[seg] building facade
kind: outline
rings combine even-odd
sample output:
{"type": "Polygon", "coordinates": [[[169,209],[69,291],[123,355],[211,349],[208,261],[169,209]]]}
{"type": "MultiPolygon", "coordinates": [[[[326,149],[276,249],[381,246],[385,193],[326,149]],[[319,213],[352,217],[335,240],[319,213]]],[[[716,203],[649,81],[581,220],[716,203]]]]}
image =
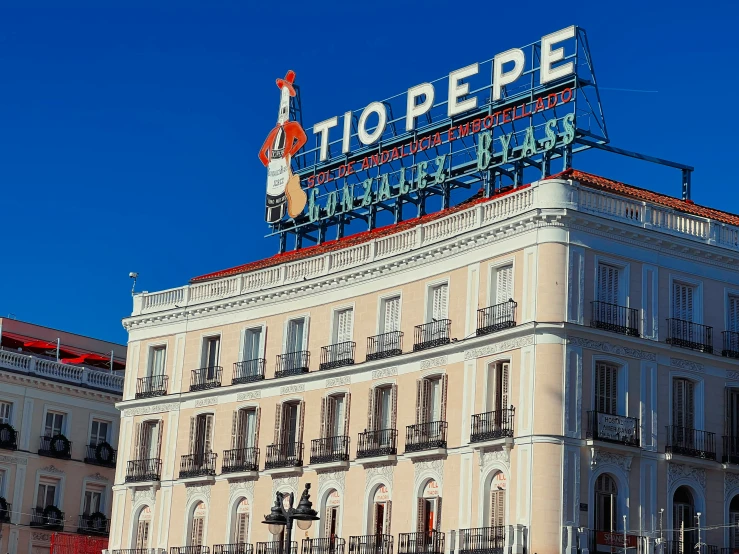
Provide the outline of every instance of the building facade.
{"type": "Polygon", "coordinates": [[[10,553],[48,553],[52,533],[65,532],[104,537],[109,531],[120,416],[114,404],[121,399],[126,350],[124,346],[0,317],[0,551],[10,553]]]}
{"type": "Polygon", "coordinates": [[[308,531],[295,530],[296,548],[383,552],[574,552],[623,546],[625,528],[628,548],[691,551],[699,536],[709,549],[739,546],[729,525],[739,519],[739,362],[739,217],[570,169],[552,178],[471,201],[430,216],[195,279],[183,287],[135,296],[133,314],[123,321],[129,333],[128,364],[121,408],[121,448],[115,481],[110,549],[173,549],[177,552],[236,552],[245,543],[266,554],[275,539],[261,523],[277,492],[301,493],[304,481],[312,483],[312,499],[322,519],[308,531]]]}

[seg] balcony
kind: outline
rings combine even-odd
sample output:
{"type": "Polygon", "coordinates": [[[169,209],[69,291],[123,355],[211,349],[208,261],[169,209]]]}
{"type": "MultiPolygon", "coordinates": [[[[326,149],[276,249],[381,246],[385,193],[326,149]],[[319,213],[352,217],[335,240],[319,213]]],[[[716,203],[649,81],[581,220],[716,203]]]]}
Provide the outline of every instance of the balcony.
{"type": "Polygon", "coordinates": [[[200,391],[221,387],[223,367],[219,366],[210,366],[197,369],[191,371],[190,387],[189,391],[200,391]]]}
{"type": "Polygon", "coordinates": [[[229,544],[221,544],[213,546],[213,554],[253,554],[254,549],[252,544],[246,543],[233,543],[229,544]]]}
{"type": "Polygon", "coordinates": [[[35,507],[31,509],[31,516],[30,527],[42,527],[49,530],[61,531],[64,527],[64,513],[62,512],[56,507],[52,505],[45,508],[35,507]]]}
{"type": "Polygon", "coordinates": [[[729,331],[722,331],[723,341],[722,356],[726,357],[735,358],[739,358],[739,332],[729,331]]]}
{"type": "Polygon", "coordinates": [[[459,529],[459,554],[504,554],[505,550],[506,526],[496,526],[494,527],[488,527],[465,529],[459,529]]]}
{"type": "Polygon", "coordinates": [[[104,441],[97,444],[91,444],[87,445],[86,450],[85,463],[107,467],[116,467],[117,450],[113,449],[109,443],[104,441]]]}
{"type": "Polygon", "coordinates": [[[271,470],[285,468],[301,468],[303,465],[303,455],[304,445],[300,442],[286,443],[269,445],[267,448],[267,455],[265,463],[265,470],[271,470]]]}
{"type": "Polygon", "coordinates": [[[319,370],[328,370],[355,364],[355,354],[356,342],[348,341],[327,346],[321,347],[321,356],[319,370]]]}
{"type": "Polygon", "coordinates": [[[381,359],[401,355],[403,352],[403,333],[399,331],[394,331],[370,337],[367,340],[367,346],[366,361],[381,359]]]}
{"type": "Polygon", "coordinates": [[[138,378],[137,383],[135,397],[136,399],[157,397],[166,395],[168,386],[168,376],[164,375],[156,375],[148,377],[138,378]]]}
{"type": "Polygon", "coordinates": [[[510,299],[509,301],[481,309],[477,310],[477,324],[476,335],[481,336],[493,333],[516,326],[515,315],[517,303],[510,299]]]}
{"type": "Polygon", "coordinates": [[[307,538],[302,541],[301,554],[344,554],[345,548],[345,541],[343,538],[333,537],[326,537],[324,538],[315,538],[313,539],[307,538]]]}
{"type": "Polygon", "coordinates": [[[199,477],[206,477],[215,476],[216,470],[216,466],[217,454],[213,452],[207,452],[203,453],[199,453],[183,455],[181,457],[179,476],[180,479],[189,479],[199,477]]]}
{"type": "Polygon", "coordinates": [[[621,444],[629,446],[639,447],[639,421],[638,419],[595,411],[588,411],[588,417],[586,434],[586,438],[598,441],[602,441],[621,444]]]}
{"type": "Polygon", "coordinates": [[[12,506],[4,497],[0,497],[0,523],[10,523],[10,516],[12,512],[12,506]]]}
{"type": "MultiPolygon", "coordinates": [[[[256,545],[256,554],[285,554],[284,541],[272,541],[268,542],[258,542],[256,545]]],[[[297,541],[291,541],[290,554],[298,554],[298,545],[297,541]]]]}
{"type": "Polygon", "coordinates": [[[275,378],[279,378],[303,374],[309,372],[310,355],[310,351],[297,351],[299,352],[294,352],[277,355],[277,361],[275,374],[275,378]]]}
{"type": "Polygon", "coordinates": [[[513,437],[514,426],[515,408],[512,406],[508,409],[497,410],[480,414],[473,415],[471,419],[471,428],[470,443],[479,443],[513,437]]]}
{"type": "Polygon", "coordinates": [[[667,442],[665,452],[674,455],[681,455],[708,460],[716,460],[716,456],[715,433],[675,426],[666,426],[667,430],[667,442]]]}
{"type": "Polygon", "coordinates": [[[222,468],[221,470],[222,474],[246,472],[259,472],[259,448],[250,447],[230,450],[225,450],[223,454],[222,468]]]}
{"type": "Polygon", "coordinates": [[[723,436],[722,463],[739,464],[739,437],[729,436],[723,436]]]}
{"type": "Polygon", "coordinates": [[[385,429],[374,431],[366,431],[359,434],[356,456],[357,459],[393,456],[397,455],[397,437],[398,433],[396,429],[385,429]]]}
{"type": "MultiPolygon", "coordinates": [[[[262,358],[234,363],[232,381],[232,385],[248,383],[264,380],[265,376],[265,369],[266,361],[262,358]]],[[[214,548],[214,554],[215,554],[215,546],[214,548]]]]}
{"type": "MultiPolygon", "coordinates": [[[[435,421],[407,426],[406,431],[406,439],[405,450],[406,454],[412,453],[434,451],[433,454],[440,454],[447,449],[447,421],[435,421]]],[[[400,539],[399,541],[399,554],[400,554],[400,539]]]]}
{"type": "MultiPolygon", "coordinates": [[[[665,541],[663,550],[664,554],[719,554],[719,549],[717,545],[710,545],[703,543],[700,549],[696,549],[695,541],[685,538],[684,541],[677,540],[669,541],[665,541]]],[[[728,549],[721,549],[722,553],[725,550],[730,554],[737,550],[729,548],[728,549]]],[[[693,537],[697,539],[697,534],[693,537]]],[[[688,531],[686,535],[690,534],[688,531]]]]}
{"type": "Polygon", "coordinates": [[[2,423],[0,426],[0,449],[11,450],[17,450],[17,432],[10,424],[6,423],[2,423]]]}
{"type": "Polygon", "coordinates": [[[443,319],[420,325],[414,327],[414,342],[413,351],[420,351],[445,345],[451,342],[450,334],[451,320],[447,319],[443,319]]]}
{"type": "Polygon", "coordinates": [[[110,528],[110,521],[103,513],[98,512],[91,514],[84,514],[79,516],[79,520],[77,532],[79,534],[103,536],[108,536],[110,528]]]}
{"type": "Polygon", "coordinates": [[[683,348],[695,350],[707,353],[713,353],[713,348],[712,327],[674,318],[667,319],[668,327],[668,335],[666,343],[683,348]]]}
{"type": "Polygon", "coordinates": [[[170,547],[170,554],[209,554],[210,549],[206,546],[184,546],[180,547],[170,547]]]}
{"type": "Polygon", "coordinates": [[[311,440],[311,445],[310,464],[325,464],[348,465],[350,438],[347,436],[337,436],[311,440]]]}
{"type": "Polygon", "coordinates": [[[639,336],[638,321],[638,310],[636,309],[609,303],[597,301],[591,302],[591,317],[590,326],[594,328],[601,329],[630,336],[639,336]]]}
{"type": "Polygon", "coordinates": [[[413,533],[402,533],[398,535],[398,554],[444,554],[445,550],[445,533],[433,530],[432,531],[413,533]]]}
{"type": "Polygon", "coordinates": [[[40,439],[40,443],[38,451],[38,455],[62,459],[70,459],[72,443],[62,434],[58,434],[53,436],[42,436],[40,439]]]}
{"type": "Polygon", "coordinates": [[[393,554],[393,535],[377,534],[376,535],[354,536],[350,536],[349,541],[349,554],[393,554]]]}
{"type": "Polygon", "coordinates": [[[135,483],[159,481],[161,473],[161,459],[156,458],[151,459],[133,460],[127,462],[127,469],[125,479],[125,483],[135,483]]]}

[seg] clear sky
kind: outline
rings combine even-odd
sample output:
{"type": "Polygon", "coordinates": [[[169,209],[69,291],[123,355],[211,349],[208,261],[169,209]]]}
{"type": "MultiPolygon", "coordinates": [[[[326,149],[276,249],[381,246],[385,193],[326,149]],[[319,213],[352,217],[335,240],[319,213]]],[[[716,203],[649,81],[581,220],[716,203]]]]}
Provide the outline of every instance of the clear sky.
{"type": "MultiPolygon", "coordinates": [[[[4,240],[0,276],[0,315],[121,342],[128,339],[119,321],[131,311],[129,270],[141,273],[137,290],[159,290],[185,284],[191,277],[275,254],[277,242],[263,238],[268,229],[264,221],[265,169],[256,157],[263,140],[275,123],[279,98],[274,80],[293,68],[301,89],[305,126],[390,96],[507,49],[534,42],[543,35],[575,23],[588,31],[612,145],[694,165],[693,200],[739,213],[736,171],[737,109],[737,4],[729,1],[510,2],[373,0],[357,1],[119,2],[34,2],[6,1],[0,9],[0,224],[4,240]]],[[[677,196],[681,195],[679,171],[611,155],[587,153],[576,156],[575,167],[677,196]]]]}

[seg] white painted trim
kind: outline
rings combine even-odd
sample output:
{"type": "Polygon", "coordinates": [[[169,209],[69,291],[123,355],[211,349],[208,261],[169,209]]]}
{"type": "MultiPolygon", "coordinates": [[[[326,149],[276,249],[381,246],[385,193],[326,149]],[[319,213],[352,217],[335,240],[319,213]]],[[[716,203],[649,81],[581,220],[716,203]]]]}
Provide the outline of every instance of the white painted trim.
{"type": "MultiPolygon", "coordinates": [[[[656,341],[659,340],[659,270],[657,266],[645,264],[642,267],[642,300],[641,315],[642,327],[640,331],[643,338],[648,338],[656,341]],[[650,307],[651,315],[651,322],[647,323],[647,314],[646,307],[648,304],[648,291],[651,287],[651,292],[652,302],[650,307]],[[652,276],[651,283],[648,282],[649,271],[652,271],[652,276]],[[651,333],[646,331],[651,329],[651,333]]],[[[672,291],[669,291],[670,296],[672,291]]]]}
{"type": "Polygon", "coordinates": [[[480,473],[480,486],[477,504],[478,523],[477,527],[490,527],[490,499],[492,480],[499,473],[503,473],[506,479],[505,510],[505,525],[513,524],[510,509],[512,490],[510,486],[511,482],[510,469],[507,465],[499,461],[494,461],[480,473]]]}
{"type": "Polygon", "coordinates": [[[626,528],[631,530],[630,521],[630,500],[629,475],[624,472],[622,468],[614,464],[604,463],[598,463],[595,469],[591,469],[589,478],[588,489],[588,506],[593,508],[588,510],[588,526],[591,530],[595,528],[595,493],[594,489],[597,479],[601,474],[606,473],[615,479],[618,488],[617,493],[617,513],[615,518],[617,525],[619,531],[625,514],[626,518],[626,528]]]}
{"type": "Polygon", "coordinates": [[[432,295],[432,291],[435,287],[446,284],[447,286],[447,317],[450,304],[451,297],[450,276],[445,276],[447,277],[437,279],[432,281],[426,281],[425,286],[424,319],[424,323],[429,323],[431,319],[431,311],[433,299],[432,295]]]}
{"type": "Polygon", "coordinates": [[[145,376],[148,377],[152,376],[153,350],[160,348],[164,348],[165,354],[163,370],[164,370],[164,375],[167,375],[167,364],[169,360],[169,351],[168,339],[163,341],[151,342],[146,345],[147,358],[145,366],[146,366],[146,371],[145,376]]]}
{"type": "Polygon", "coordinates": [[[394,298],[399,298],[398,326],[399,330],[402,330],[402,320],[403,298],[402,288],[401,289],[382,294],[377,297],[377,315],[375,335],[379,335],[383,332],[381,328],[383,324],[384,316],[383,303],[388,300],[394,298]]]}
{"type": "Polygon", "coordinates": [[[673,296],[673,285],[675,282],[695,287],[693,309],[693,322],[699,324],[703,324],[704,319],[703,306],[703,281],[698,279],[688,277],[683,274],[678,274],[670,272],[669,277],[669,286],[668,295],[669,317],[674,317],[674,308],[672,300],[673,296]]]}
{"type": "Polygon", "coordinates": [[[673,380],[676,378],[682,378],[690,380],[694,383],[694,400],[695,404],[693,408],[694,416],[694,423],[693,428],[697,430],[706,431],[704,420],[705,419],[704,400],[705,382],[703,377],[694,373],[672,369],[669,371],[668,392],[668,425],[672,425],[673,420],[673,380]]]}
{"type": "Polygon", "coordinates": [[[606,362],[617,366],[617,415],[627,417],[631,417],[628,412],[629,402],[629,392],[628,388],[629,378],[628,374],[629,370],[629,366],[627,361],[617,357],[603,354],[594,353],[591,359],[591,377],[592,389],[590,392],[590,410],[595,412],[597,378],[596,371],[596,366],[598,362],[606,362]]]}
{"type": "Polygon", "coordinates": [[[346,304],[334,306],[331,308],[331,312],[329,324],[329,344],[333,345],[337,343],[336,328],[338,313],[345,310],[352,310],[352,321],[350,337],[350,341],[352,341],[355,321],[354,317],[356,314],[355,302],[351,302],[346,304]]]}
{"type": "Polygon", "coordinates": [[[50,412],[60,413],[64,415],[63,420],[63,425],[62,434],[69,439],[69,430],[72,429],[71,422],[72,420],[70,412],[70,408],[52,404],[44,404],[44,407],[41,422],[39,437],[44,436],[45,428],[45,424],[47,413],[50,412]]]}
{"type": "Polygon", "coordinates": [[[252,361],[245,359],[244,349],[245,345],[246,332],[250,330],[260,329],[259,358],[265,358],[266,354],[266,346],[267,324],[265,321],[260,321],[241,326],[238,350],[238,358],[237,362],[252,361]]]}
{"type": "Polygon", "coordinates": [[[630,307],[630,267],[631,265],[629,261],[602,254],[597,252],[594,257],[593,296],[593,300],[599,300],[598,296],[599,278],[599,267],[601,263],[607,265],[617,268],[619,272],[619,277],[620,281],[619,285],[618,304],[626,307],[630,307]]]}
{"type": "Polygon", "coordinates": [[[524,258],[523,277],[523,286],[521,318],[522,323],[536,320],[537,285],[538,281],[538,244],[524,248],[523,256],[524,258]]]}
{"type": "Polygon", "coordinates": [[[205,512],[203,528],[203,538],[202,545],[208,545],[207,539],[209,524],[211,506],[209,504],[204,494],[198,492],[192,495],[185,508],[186,520],[186,524],[183,530],[183,539],[181,544],[188,546],[191,546],[190,539],[191,528],[194,517],[194,511],[198,504],[202,502],[205,506],[205,512]]]}
{"type": "Polygon", "coordinates": [[[200,333],[200,367],[197,369],[206,367],[205,359],[207,355],[206,346],[206,340],[213,338],[218,338],[219,340],[218,358],[215,365],[220,367],[221,362],[223,343],[223,333],[221,329],[215,329],[200,333]]]}
{"type": "Polygon", "coordinates": [[[511,298],[515,298],[515,283],[516,269],[515,256],[509,256],[495,261],[488,264],[486,307],[494,306],[493,295],[493,290],[496,286],[497,282],[497,271],[502,268],[507,266],[511,266],[512,270],[511,294],[511,298]]]}

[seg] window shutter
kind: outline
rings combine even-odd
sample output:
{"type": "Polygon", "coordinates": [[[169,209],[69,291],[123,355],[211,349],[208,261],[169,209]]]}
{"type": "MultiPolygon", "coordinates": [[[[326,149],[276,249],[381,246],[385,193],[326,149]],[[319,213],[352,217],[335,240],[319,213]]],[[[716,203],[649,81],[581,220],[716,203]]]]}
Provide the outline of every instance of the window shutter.
{"type": "Polygon", "coordinates": [[[261,412],[262,408],[257,406],[256,411],[255,434],[253,446],[257,449],[259,446],[260,425],[261,417],[261,412]]]}
{"type": "Polygon", "coordinates": [[[602,302],[613,304],[619,304],[619,272],[618,268],[605,264],[599,264],[599,291],[598,300],[602,302]]]}
{"type": "Polygon", "coordinates": [[[336,418],[339,416],[336,412],[336,397],[328,397],[326,400],[326,421],[327,425],[326,432],[327,430],[326,437],[331,437],[335,435],[336,423],[336,418]]]}
{"type": "Polygon", "coordinates": [[[214,415],[212,414],[207,414],[205,417],[205,422],[204,453],[208,453],[212,452],[213,431],[214,415]]]}
{"type": "Polygon", "coordinates": [[[344,397],[344,418],[343,425],[344,423],[343,432],[343,436],[349,437],[350,411],[351,393],[347,392],[344,397]]]}
{"type": "Polygon", "coordinates": [[[326,438],[328,435],[327,431],[328,429],[328,424],[326,418],[326,408],[327,398],[323,397],[321,400],[320,426],[320,434],[321,438],[326,438]]]}
{"type": "Polygon", "coordinates": [[[685,383],[685,388],[686,392],[685,397],[685,426],[690,429],[693,429],[695,425],[694,420],[694,382],[686,380],[685,383]]]}
{"type": "Polygon", "coordinates": [[[391,384],[391,401],[392,405],[391,420],[391,429],[397,429],[397,406],[398,388],[397,384],[391,384]]]}
{"type": "Polygon", "coordinates": [[[384,429],[386,425],[385,425],[387,414],[384,414],[385,407],[383,400],[383,388],[378,387],[374,389],[375,393],[374,409],[374,413],[373,418],[375,428],[372,430],[380,430],[384,429]]]}
{"type": "Polygon", "coordinates": [[[429,379],[422,379],[422,404],[421,417],[422,415],[421,423],[429,423],[433,417],[433,407],[431,404],[431,392],[433,384],[429,379]]]}
{"type": "Polygon", "coordinates": [[[137,549],[145,549],[148,547],[149,521],[139,521],[137,529],[136,546],[137,549]]]}
{"type": "Polygon", "coordinates": [[[421,497],[417,499],[417,523],[416,532],[420,534],[424,533],[426,530],[426,524],[427,516],[425,508],[425,499],[421,497]]]}
{"type": "Polygon", "coordinates": [[[231,443],[231,450],[241,448],[239,444],[238,435],[239,430],[238,425],[240,417],[241,411],[234,411],[232,415],[231,443]]]}
{"type": "Polygon", "coordinates": [[[496,292],[495,303],[500,304],[508,301],[512,299],[512,266],[498,268],[496,275],[496,292]]]}
{"type": "Polygon", "coordinates": [[[496,527],[501,527],[505,525],[505,490],[493,490],[491,493],[491,526],[496,527]]]}
{"type": "Polygon", "coordinates": [[[447,402],[448,382],[448,375],[444,374],[441,378],[441,407],[440,412],[442,421],[446,421],[447,402]]]}
{"type": "Polygon", "coordinates": [[[238,513],[237,516],[237,527],[236,544],[243,544],[247,542],[247,538],[248,526],[249,515],[245,513],[238,513]]]}
{"type": "Polygon", "coordinates": [[[434,526],[436,531],[441,531],[442,511],[442,498],[437,496],[436,503],[436,510],[434,526]]]}
{"type": "Polygon", "coordinates": [[[418,379],[416,385],[416,424],[422,423],[423,419],[423,383],[423,379],[418,379]]]}
{"type": "Polygon", "coordinates": [[[304,326],[303,331],[302,341],[302,345],[301,350],[306,351],[308,350],[309,328],[310,318],[311,317],[307,316],[303,319],[304,326]]]}
{"type": "Polygon", "coordinates": [[[739,297],[735,296],[729,296],[728,317],[728,331],[735,332],[739,331],[739,297]]]}
{"type": "Polygon", "coordinates": [[[305,417],[305,401],[301,400],[299,404],[299,418],[298,439],[297,443],[302,444],[303,442],[304,421],[305,417]]]}
{"type": "Polygon", "coordinates": [[[325,511],[324,517],[323,538],[331,538],[331,517],[332,507],[328,506],[325,511]]]}
{"type": "Polygon", "coordinates": [[[337,323],[336,342],[340,343],[351,341],[353,318],[353,309],[346,309],[338,312],[337,317],[337,323]]]}
{"type": "Polygon", "coordinates": [[[367,423],[367,431],[375,431],[374,424],[375,426],[374,415],[374,411],[375,397],[377,392],[377,388],[370,388],[368,392],[368,400],[367,423]]]}
{"type": "Polygon", "coordinates": [[[240,335],[239,347],[239,351],[237,361],[241,362],[242,361],[248,361],[245,357],[247,354],[245,347],[247,330],[242,328],[240,335]]]}
{"type": "Polygon", "coordinates": [[[382,332],[385,333],[399,331],[400,296],[385,300],[384,305],[385,312],[384,315],[384,326],[382,332]]]}
{"type": "Polygon", "coordinates": [[[188,453],[193,455],[196,451],[196,417],[190,417],[190,423],[188,449],[189,447],[188,453]]]}
{"type": "Polygon", "coordinates": [[[282,408],[282,404],[278,403],[276,406],[274,436],[273,444],[279,444],[281,437],[281,424],[282,408]]]}
{"type": "Polygon", "coordinates": [[[505,410],[509,408],[509,371],[510,363],[503,363],[501,370],[501,409],[505,410]]]}
{"type": "Polygon", "coordinates": [[[385,515],[384,530],[384,534],[389,535],[391,534],[391,527],[392,505],[392,501],[388,500],[385,504],[384,517],[385,515]]]}
{"type": "Polygon", "coordinates": [[[139,460],[143,459],[141,450],[142,442],[142,423],[136,423],[134,429],[134,439],[133,460],[139,460]]]}
{"type": "Polygon", "coordinates": [[[673,285],[673,317],[682,320],[693,322],[693,305],[694,287],[685,284],[674,282],[673,285]]]}
{"type": "Polygon", "coordinates": [[[162,440],[164,428],[164,420],[162,419],[157,422],[156,427],[156,448],[155,452],[156,454],[155,458],[156,458],[161,460],[162,440]]]}
{"type": "Polygon", "coordinates": [[[731,426],[731,408],[732,410],[731,402],[732,398],[728,387],[725,387],[724,392],[724,404],[725,408],[724,415],[724,435],[728,437],[732,437],[731,426]]]}
{"type": "Polygon", "coordinates": [[[617,401],[618,397],[617,382],[617,368],[608,364],[602,363],[596,364],[596,394],[597,398],[596,405],[596,411],[608,414],[617,414],[617,401]]]}
{"type": "Polygon", "coordinates": [[[432,317],[437,320],[442,320],[447,318],[447,300],[448,284],[442,284],[434,287],[433,292],[432,317]]]}

